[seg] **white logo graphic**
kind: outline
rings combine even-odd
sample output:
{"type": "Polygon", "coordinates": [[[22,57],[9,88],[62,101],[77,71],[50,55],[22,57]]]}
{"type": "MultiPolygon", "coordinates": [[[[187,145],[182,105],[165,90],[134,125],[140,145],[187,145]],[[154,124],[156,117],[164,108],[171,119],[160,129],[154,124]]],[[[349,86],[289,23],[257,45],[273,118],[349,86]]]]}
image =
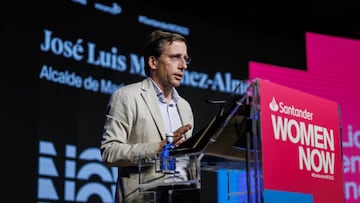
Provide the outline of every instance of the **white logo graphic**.
{"type": "Polygon", "coordinates": [[[301,109],[297,108],[293,105],[287,105],[283,102],[277,102],[273,96],[271,103],[270,101],[269,106],[269,108],[274,112],[278,112],[282,114],[293,116],[298,118],[302,118],[308,120],[313,120],[313,112],[311,112],[306,109],[301,109]]]}
{"type": "Polygon", "coordinates": [[[111,203],[115,194],[115,186],[117,178],[117,168],[114,167],[110,168],[106,166],[102,163],[100,153],[98,148],[88,148],[78,152],[77,146],[69,144],[65,145],[65,150],[64,155],[59,153],[59,151],[53,142],[40,140],[39,145],[39,149],[38,188],[38,202],[69,202],[73,203],[78,202],[89,202],[89,199],[95,196],[103,203],[111,203]],[[97,176],[99,180],[92,178],[97,176]]]}
{"type": "Polygon", "coordinates": [[[277,112],[279,109],[279,107],[274,97],[273,97],[271,102],[269,103],[269,107],[272,111],[277,112]]]}

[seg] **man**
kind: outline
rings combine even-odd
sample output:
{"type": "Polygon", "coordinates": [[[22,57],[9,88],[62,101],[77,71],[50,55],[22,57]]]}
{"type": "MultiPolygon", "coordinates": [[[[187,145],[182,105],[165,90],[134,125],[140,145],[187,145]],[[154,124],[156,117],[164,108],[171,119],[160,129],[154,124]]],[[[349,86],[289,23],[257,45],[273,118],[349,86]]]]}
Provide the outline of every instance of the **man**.
{"type": "MultiPolygon", "coordinates": [[[[194,121],[191,107],[189,103],[179,95],[175,88],[180,86],[184,71],[188,68],[189,58],[186,39],[182,36],[178,34],[157,30],[148,35],[144,48],[144,57],[145,71],[148,77],[142,81],[122,87],[113,93],[108,104],[101,144],[101,155],[105,164],[110,167],[119,167],[117,186],[116,191],[115,202],[147,202],[145,193],[139,190],[139,173],[138,166],[141,162],[140,183],[163,183],[166,178],[166,174],[156,171],[154,164],[148,164],[147,160],[155,160],[166,144],[166,134],[173,133],[173,145],[177,146],[181,144],[192,135],[194,121]]],[[[187,180],[186,159],[181,162],[177,163],[178,176],[177,180],[187,180]]],[[[161,191],[157,191],[156,202],[160,199],[161,191]]]]}

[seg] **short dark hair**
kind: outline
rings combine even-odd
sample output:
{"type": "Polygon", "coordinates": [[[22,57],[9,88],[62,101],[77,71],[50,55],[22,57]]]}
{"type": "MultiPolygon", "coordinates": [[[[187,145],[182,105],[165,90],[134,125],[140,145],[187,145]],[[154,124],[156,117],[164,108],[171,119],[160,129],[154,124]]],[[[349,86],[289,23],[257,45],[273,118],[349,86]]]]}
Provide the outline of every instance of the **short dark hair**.
{"type": "Polygon", "coordinates": [[[161,30],[156,30],[152,32],[146,37],[146,39],[144,47],[144,66],[145,74],[150,77],[150,69],[151,69],[148,64],[148,58],[152,56],[157,57],[155,58],[160,57],[164,50],[164,47],[166,43],[170,43],[170,44],[175,41],[181,41],[185,43],[187,46],[187,41],[184,36],[181,35],[177,33],[166,32],[161,30]]]}

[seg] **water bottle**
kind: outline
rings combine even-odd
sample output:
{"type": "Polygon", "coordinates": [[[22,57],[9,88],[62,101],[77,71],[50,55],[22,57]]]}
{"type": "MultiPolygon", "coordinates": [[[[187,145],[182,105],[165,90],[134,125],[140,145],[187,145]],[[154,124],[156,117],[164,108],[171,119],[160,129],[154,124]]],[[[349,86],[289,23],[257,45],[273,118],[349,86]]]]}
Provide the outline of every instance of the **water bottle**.
{"type": "Polygon", "coordinates": [[[171,150],[175,147],[173,144],[173,134],[171,133],[167,133],[166,136],[166,143],[163,147],[162,151],[160,155],[160,169],[162,172],[175,171],[176,167],[176,161],[174,157],[170,157],[170,150],[171,150]]]}

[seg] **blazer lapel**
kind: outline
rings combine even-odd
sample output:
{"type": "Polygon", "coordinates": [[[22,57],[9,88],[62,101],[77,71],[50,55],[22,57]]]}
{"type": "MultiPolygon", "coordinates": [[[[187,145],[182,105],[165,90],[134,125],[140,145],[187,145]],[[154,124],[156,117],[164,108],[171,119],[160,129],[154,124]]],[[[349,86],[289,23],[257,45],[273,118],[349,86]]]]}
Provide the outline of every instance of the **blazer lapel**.
{"type": "Polygon", "coordinates": [[[183,125],[190,122],[187,118],[189,118],[185,116],[187,115],[186,110],[187,111],[182,102],[181,101],[180,99],[177,104],[178,111],[180,116],[181,121],[183,125]],[[186,115],[183,115],[183,113],[185,113],[186,115]],[[182,113],[180,112],[184,112],[182,113]]]}
{"type": "MultiPolygon", "coordinates": [[[[190,120],[191,117],[189,117],[190,113],[188,109],[187,110],[185,103],[183,102],[185,101],[180,98],[177,104],[177,106],[179,114],[182,124],[182,125],[187,124],[192,124],[193,120],[190,120]]],[[[186,133],[185,132],[186,138],[187,138],[191,137],[192,133],[193,130],[191,130],[186,133]]]]}
{"type": "Polygon", "coordinates": [[[151,114],[152,118],[154,122],[157,127],[159,134],[162,138],[163,139],[165,139],[165,127],[162,121],[163,119],[159,107],[158,103],[158,99],[152,85],[153,85],[149,77],[142,82],[141,88],[142,90],[141,96],[143,97],[145,104],[146,102],[147,107],[151,114]]]}

